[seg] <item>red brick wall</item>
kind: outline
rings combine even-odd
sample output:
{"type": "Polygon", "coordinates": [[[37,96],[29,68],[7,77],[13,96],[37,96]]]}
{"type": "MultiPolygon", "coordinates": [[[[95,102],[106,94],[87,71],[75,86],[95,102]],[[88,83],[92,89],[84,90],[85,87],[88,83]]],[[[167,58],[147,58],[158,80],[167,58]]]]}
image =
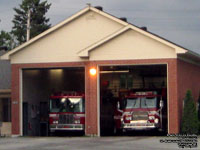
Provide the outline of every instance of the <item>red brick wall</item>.
{"type": "Polygon", "coordinates": [[[176,134],[179,133],[179,117],[178,119],[179,113],[178,101],[177,90],[177,60],[175,59],[172,61],[168,62],[168,123],[168,133],[172,134],[176,134]]]}
{"type": "Polygon", "coordinates": [[[20,118],[19,116],[20,112],[19,113],[20,108],[19,95],[19,67],[14,65],[12,65],[11,70],[12,71],[11,76],[11,102],[12,116],[11,114],[12,118],[11,117],[12,125],[12,134],[19,135],[20,133],[20,126],[19,122],[20,118]]]}
{"type": "MultiPolygon", "coordinates": [[[[101,61],[79,62],[63,63],[59,63],[25,64],[16,64],[12,65],[12,101],[19,101],[19,70],[22,68],[41,68],[64,67],[72,67],[85,66],[85,76],[86,106],[86,134],[89,135],[97,135],[98,133],[98,120],[97,116],[98,111],[97,104],[97,76],[91,76],[89,73],[89,69],[93,67],[97,68],[98,65],[125,65],[148,64],[168,64],[168,94],[169,98],[168,102],[169,102],[168,106],[169,112],[169,133],[178,133],[179,131],[179,113],[177,90],[177,60],[175,59],[152,59],[150,60],[127,60],[105,61],[101,61]]],[[[19,122],[20,124],[19,111],[19,103],[17,104],[13,104],[12,102],[12,133],[14,134],[18,134],[20,133],[19,122]]]]}
{"type": "Polygon", "coordinates": [[[179,112],[180,116],[179,115],[180,120],[178,121],[181,121],[183,105],[183,100],[185,96],[187,90],[191,90],[192,92],[192,94],[195,100],[197,101],[199,95],[200,89],[200,66],[195,65],[181,60],[179,60],[177,61],[178,67],[178,97],[179,103],[178,105],[180,108],[179,112]]]}
{"type": "Polygon", "coordinates": [[[98,133],[98,129],[97,125],[98,125],[97,115],[98,111],[97,104],[97,75],[90,75],[90,68],[96,68],[97,70],[97,65],[93,62],[88,62],[86,65],[85,73],[86,93],[86,126],[85,131],[87,135],[97,135],[98,133]]]}

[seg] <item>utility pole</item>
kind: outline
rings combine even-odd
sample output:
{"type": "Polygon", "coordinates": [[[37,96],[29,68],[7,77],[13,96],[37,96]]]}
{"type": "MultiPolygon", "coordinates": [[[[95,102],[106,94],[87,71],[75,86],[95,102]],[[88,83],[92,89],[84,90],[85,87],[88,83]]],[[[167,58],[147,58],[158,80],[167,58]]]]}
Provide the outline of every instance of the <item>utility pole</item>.
{"type": "Polygon", "coordinates": [[[28,9],[27,20],[27,37],[26,41],[29,41],[30,37],[30,23],[31,13],[30,9],[28,9]]]}

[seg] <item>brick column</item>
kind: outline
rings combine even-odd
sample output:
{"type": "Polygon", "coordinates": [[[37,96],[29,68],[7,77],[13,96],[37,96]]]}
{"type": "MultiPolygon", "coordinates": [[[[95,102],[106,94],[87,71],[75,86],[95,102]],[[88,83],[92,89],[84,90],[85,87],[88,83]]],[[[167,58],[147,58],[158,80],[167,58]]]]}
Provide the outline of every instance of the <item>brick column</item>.
{"type": "Polygon", "coordinates": [[[169,131],[167,131],[171,134],[174,134],[179,133],[180,127],[180,126],[179,119],[180,121],[179,115],[179,111],[180,107],[179,109],[178,105],[179,107],[178,94],[177,90],[178,92],[177,71],[177,60],[175,59],[168,62],[168,110],[169,116],[168,114],[169,127],[169,131]]]}
{"type": "Polygon", "coordinates": [[[20,88],[19,90],[20,83],[19,76],[20,78],[19,71],[19,67],[18,69],[17,65],[12,65],[11,68],[12,68],[11,79],[11,103],[12,101],[11,105],[12,113],[11,117],[12,125],[12,135],[19,135],[20,133],[20,102],[19,98],[20,88]]]}
{"type": "Polygon", "coordinates": [[[97,70],[97,65],[95,63],[89,62],[86,64],[85,71],[85,77],[86,97],[86,117],[85,124],[86,122],[85,130],[85,134],[88,135],[97,135],[98,133],[98,121],[97,116],[98,112],[97,107],[97,75],[91,76],[89,70],[90,72],[90,68],[96,68],[97,70]]]}

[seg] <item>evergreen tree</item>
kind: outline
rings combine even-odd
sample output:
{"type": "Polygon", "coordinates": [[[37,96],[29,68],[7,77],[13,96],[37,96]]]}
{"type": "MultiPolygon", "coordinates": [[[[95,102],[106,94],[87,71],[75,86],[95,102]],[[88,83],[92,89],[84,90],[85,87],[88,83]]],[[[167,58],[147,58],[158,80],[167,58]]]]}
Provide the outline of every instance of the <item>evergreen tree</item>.
{"type": "Polygon", "coordinates": [[[194,100],[192,96],[192,93],[189,89],[186,93],[186,96],[184,100],[184,107],[182,121],[181,128],[181,132],[184,134],[197,134],[198,132],[199,125],[198,118],[198,117],[195,104],[194,100]]]}
{"type": "Polygon", "coordinates": [[[45,15],[50,7],[51,5],[52,4],[48,4],[47,1],[33,0],[22,0],[22,4],[19,5],[20,8],[14,8],[14,10],[16,13],[13,20],[11,21],[15,24],[14,25],[11,32],[16,37],[16,41],[17,39],[19,45],[25,42],[26,40],[27,19],[28,10],[32,11],[31,12],[30,27],[30,38],[32,38],[36,36],[49,28],[50,28],[51,25],[49,23],[48,25],[49,19],[46,18],[45,15]]]}
{"type": "Polygon", "coordinates": [[[0,33],[0,47],[7,47],[8,51],[9,50],[15,47],[15,43],[12,35],[8,32],[2,30],[0,33]]]}

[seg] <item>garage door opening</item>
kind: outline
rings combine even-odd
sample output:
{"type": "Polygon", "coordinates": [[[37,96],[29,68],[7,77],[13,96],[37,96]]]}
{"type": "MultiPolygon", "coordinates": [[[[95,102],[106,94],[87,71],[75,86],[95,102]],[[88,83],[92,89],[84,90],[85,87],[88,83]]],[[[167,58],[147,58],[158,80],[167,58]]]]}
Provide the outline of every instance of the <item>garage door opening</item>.
{"type": "Polygon", "coordinates": [[[85,71],[84,67],[70,67],[66,68],[30,69],[23,69],[22,72],[23,81],[22,86],[23,90],[23,110],[22,114],[23,118],[23,136],[46,136],[51,135],[48,133],[54,133],[59,130],[64,132],[75,131],[84,131],[85,115],[85,103],[84,99],[85,87],[85,71]]]}
{"type": "Polygon", "coordinates": [[[167,111],[167,64],[158,64],[153,65],[140,65],[118,66],[99,66],[100,74],[100,134],[101,136],[126,133],[131,133],[133,134],[139,131],[148,131],[153,132],[158,130],[167,133],[168,126],[167,111]]]}

